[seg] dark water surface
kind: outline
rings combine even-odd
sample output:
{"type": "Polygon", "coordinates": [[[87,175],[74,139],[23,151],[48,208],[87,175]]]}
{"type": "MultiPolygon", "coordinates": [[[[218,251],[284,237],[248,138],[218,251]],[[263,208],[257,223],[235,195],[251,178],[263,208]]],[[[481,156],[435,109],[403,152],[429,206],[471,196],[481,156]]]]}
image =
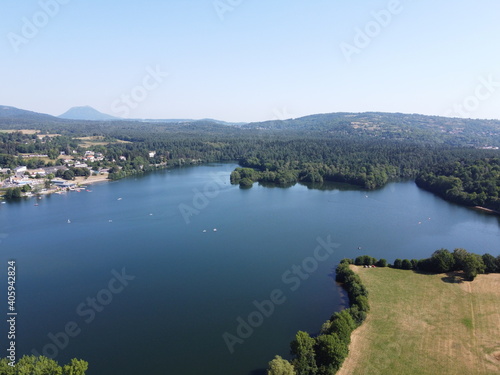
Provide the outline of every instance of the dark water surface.
{"type": "MultiPolygon", "coordinates": [[[[472,252],[499,254],[500,227],[498,218],[448,203],[418,188],[411,182],[393,183],[378,191],[369,192],[332,185],[329,189],[315,190],[299,185],[286,189],[257,186],[245,191],[229,184],[229,173],[236,165],[220,164],[153,173],[146,176],[92,186],[92,191],[45,197],[34,207],[35,199],[0,205],[1,312],[5,318],[7,310],[6,281],[7,260],[14,259],[17,265],[17,354],[28,354],[35,350],[64,363],[77,356],[90,362],[90,375],[115,374],[246,375],[265,367],[275,354],[287,355],[290,341],[298,329],[316,333],[322,324],[341,304],[341,295],[330,274],[341,258],[367,254],[388,259],[428,257],[435,249],[463,247],[472,252]]],[[[0,349],[6,354],[8,326],[4,323],[0,335],[0,349]]]]}

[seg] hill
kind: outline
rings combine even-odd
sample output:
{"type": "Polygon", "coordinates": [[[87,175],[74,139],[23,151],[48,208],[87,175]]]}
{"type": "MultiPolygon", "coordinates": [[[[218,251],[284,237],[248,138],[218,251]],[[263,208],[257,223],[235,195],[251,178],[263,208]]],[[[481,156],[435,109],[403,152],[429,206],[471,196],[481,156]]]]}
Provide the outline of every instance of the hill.
{"type": "Polygon", "coordinates": [[[77,107],[73,107],[63,114],[57,117],[64,119],[77,120],[100,121],[108,121],[121,120],[120,118],[116,117],[100,112],[93,108],[89,106],[81,106],[77,107]]]}
{"type": "Polygon", "coordinates": [[[368,112],[366,113],[341,113],[317,114],[295,119],[267,121],[242,125],[243,129],[257,129],[263,131],[278,133],[288,132],[315,133],[330,137],[341,137],[374,138],[388,140],[400,140],[465,146],[482,147],[500,147],[500,121],[492,120],[478,120],[432,116],[412,114],[368,112]]]}
{"type": "Polygon", "coordinates": [[[59,119],[56,117],[46,114],[39,113],[8,106],[0,106],[0,121],[3,123],[18,123],[20,122],[24,124],[26,123],[45,122],[57,122],[59,119]]]}
{"type": "Polygon", "coordinates": [[[370,268],[352,267],[360,276],[368,290],[371,310],[365,323],[353,333],[350,353],[338,375],[374,374],[449,375],[463,373],[474,375],[491,375],[500,373],[500,345],[498,341],[500,334],[500,313],[498,301],[500,300],[500,274],[479,275],[473,282],[450,282],[453,278],[446,275],[426,275],[409,271],[386,268],[370,268]]]}

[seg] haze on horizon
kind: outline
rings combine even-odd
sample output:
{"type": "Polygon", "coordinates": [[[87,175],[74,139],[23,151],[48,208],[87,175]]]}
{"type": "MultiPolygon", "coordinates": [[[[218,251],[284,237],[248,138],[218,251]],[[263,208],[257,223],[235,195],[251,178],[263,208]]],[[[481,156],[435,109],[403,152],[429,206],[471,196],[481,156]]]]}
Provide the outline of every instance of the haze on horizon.
{"type": "Polygon", "coordinates": [[[213,118],[221,120],[246,122],[299,117],[316,113],[381,111],[470,118],[500,119],[500,52],[496,36],[500,34],[500,2],[492,0],[464,0],[439,2],[403,0],[366,0],[361,4],[339,0],[331,1],[277,0],[272,2],[237,0],[150,1],[146,4],[133,1],[26,0],[5,3],[0,17],[1,81],[0,104],[59,116],[71,107],[88,105],[112,116],[135,118],[213,118]]]}

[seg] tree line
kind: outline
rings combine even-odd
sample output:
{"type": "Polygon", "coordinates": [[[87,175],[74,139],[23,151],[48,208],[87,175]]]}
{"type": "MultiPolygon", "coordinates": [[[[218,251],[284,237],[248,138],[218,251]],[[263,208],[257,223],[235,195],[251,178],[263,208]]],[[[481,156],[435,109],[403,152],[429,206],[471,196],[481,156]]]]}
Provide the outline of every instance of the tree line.
{"type": "Polygon", "coordinates": [[[441,249],[434,252],[431,257],[422,259],[396,259],[391,266],[386,259],[377,259],[367,255],[358,256],[354,259],[342,259],[336,269],[336,279],[346,291],[349,299],[350,307],[334,314],[322,325],[319,335],[313,337],[307,332],[299,331],[290,345],[290,352],[293,357],[291,362],[277,355],[268,365],[267,375],[334,375],[341,367],[349,352],[349,346],[352,332],[363,323],[370,308],[368,298],[368,292],[360,277],[350,269],[350,265],[362,266],[391,267],[397,269],[403,269],[436,274],[461,271],[466,281],[473,281],[478,274],[487,273],[500,273],[500,255],[496,258],[490,254],[480,255],[468,252],[464,249],[456,249],[452,252],[446,249],[441,249]]]}
{"type": "Polygon", "coordinates": [[[42,356],[39,357],[31,355],[22,357],[14,366],[9,366],[9,359],[5,358],[0,359],[0,374],[5,375],[80,375],[84,375],[88,369],[88,363],[85,361],[76,359],[72,359],[70,363],[65,365],[61,366],[55,361],[46,357],[42,356]]]}
{"type": "Polygon", "coordinates": [[[319,336],[311,337],[309,333],[302,331],[297,332],[295,339],[291,342],[290,347],[293,358],[291,362],[279,356],[275,357],[269,364],[268,375],[333,375],[339,370],[348,354],[352,331],[363,323],[370,308],[368,301],[368,292],[358,275],[349,268],[352,260],[344,258],[336,268],[336,280],[343,285],[349,297],[350,307],[334,314],[322,325],[319,336]]]}
{"type": "Polygon", "coordinates": [[[417,185],[422,188],[432,192],[450,201],[469,206],[482,206],[496,211],[500,211],[500,158],[486,158],[488,159],[468,160],[459,161],[435,167],[432,171],[420,174],[416,180],[417,185]]]}

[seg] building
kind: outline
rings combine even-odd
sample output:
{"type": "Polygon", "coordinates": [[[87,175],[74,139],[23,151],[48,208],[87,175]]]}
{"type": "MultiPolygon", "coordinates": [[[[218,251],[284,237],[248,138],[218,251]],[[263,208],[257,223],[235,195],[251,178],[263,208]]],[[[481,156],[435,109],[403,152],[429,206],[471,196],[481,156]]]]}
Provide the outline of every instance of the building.
{"type": "Polygon", "coordinates": [[[27,167],[25,166],[19,166],[15,168],[14,171],[16,174],[20,174],[25,172],[27,171],[27,167]]]}
{"type": "Polygon", "coordinates": [[[36,177],[36,175],[39,175],[41,177],[45,177],[46,175],[46,171],[43,169],[36,169],[35,170],[31,170],[27,171],[29,172],[31,177],[36,177]]]}

